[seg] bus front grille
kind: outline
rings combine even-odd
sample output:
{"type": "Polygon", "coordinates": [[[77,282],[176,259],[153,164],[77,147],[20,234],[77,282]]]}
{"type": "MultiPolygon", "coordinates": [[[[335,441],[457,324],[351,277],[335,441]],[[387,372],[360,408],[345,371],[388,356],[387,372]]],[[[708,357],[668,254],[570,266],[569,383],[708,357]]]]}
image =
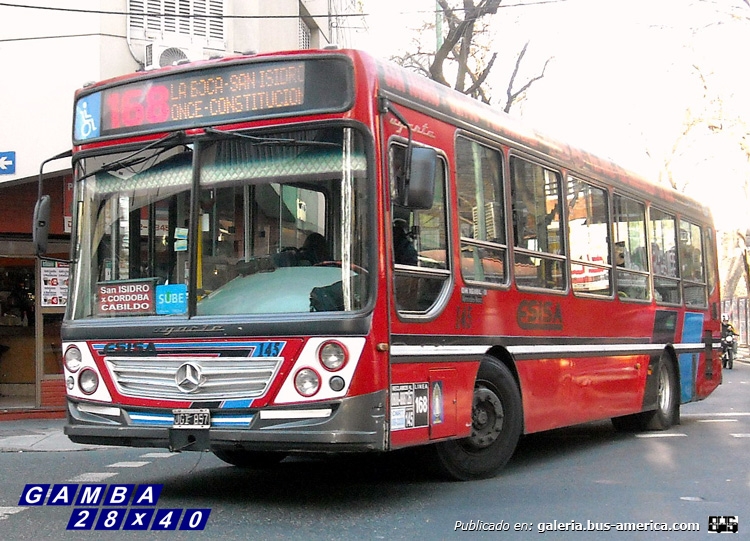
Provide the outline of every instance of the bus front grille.
{"type": "Polygon", "coordinates": [[[104,358],[110,374],[119,393],[127,397],[179,400],[202,401],[241,398],[256,398],[263,395],[272,381],[283,359],[264,357],[260,359],[244,357],[199,358],[186,356],[174,357],[118,357],[104,358]]]}

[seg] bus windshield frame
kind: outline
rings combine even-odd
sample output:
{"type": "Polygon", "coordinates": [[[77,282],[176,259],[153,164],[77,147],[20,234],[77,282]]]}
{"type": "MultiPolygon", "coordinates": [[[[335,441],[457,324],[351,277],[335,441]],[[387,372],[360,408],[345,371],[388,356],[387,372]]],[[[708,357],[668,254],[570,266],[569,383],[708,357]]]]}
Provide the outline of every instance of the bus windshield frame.
{"type": "Polygon", "coordinates": [[[201,137],[139,152],[89,154],[76,163],[77,205],[74,282],[70,292],[69,313],[70,320],[129,318],[139,316],[182,318],[243,316],[264,318],[270,315],[296,314],[311,318],[310,312],[358,312],[374,301],[367,273],[376,265],[368,248],[372,246],[372,182],[367,182],[371,167],[364,135],[353,127],[341,125],[261,133],[212,131],[201,137]]]}

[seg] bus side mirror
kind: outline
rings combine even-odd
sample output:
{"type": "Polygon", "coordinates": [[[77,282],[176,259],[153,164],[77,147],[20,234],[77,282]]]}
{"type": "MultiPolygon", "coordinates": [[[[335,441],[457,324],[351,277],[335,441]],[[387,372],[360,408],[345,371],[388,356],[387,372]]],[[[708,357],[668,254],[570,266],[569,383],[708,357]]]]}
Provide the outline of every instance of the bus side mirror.
{"type": "Polygon", "coordinates": [[[409,169],[408,176],[405,180],[404,185],[400,187],[400,192],[401,205],[412,210],[426,210],[431,208],[433,203],[438,159],[436,150],[432,148],[412,147],[408,149],[410,155],[407,161],[409,169]]]}
{"type": "Polygon", "coordinates": [[[33,243],[35,248],[35,252],[37,256],[45,254],[47,251],[51,199],[49,195],[44,195],[36,203],[33,216],[33,243]]]}

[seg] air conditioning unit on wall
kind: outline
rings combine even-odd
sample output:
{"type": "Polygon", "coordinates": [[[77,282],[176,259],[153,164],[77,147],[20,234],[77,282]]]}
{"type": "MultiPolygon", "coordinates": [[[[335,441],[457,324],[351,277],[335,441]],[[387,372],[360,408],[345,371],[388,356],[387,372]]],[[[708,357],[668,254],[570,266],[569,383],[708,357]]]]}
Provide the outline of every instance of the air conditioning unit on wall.
{"type": "Polygon", "coordinates": [[[197,51],[189,48],[177,46],[168,43],[156,41],[146,44],[144,58],[144,69],[149,70],[195,60],[201,59],[201,54],[197,51]]]}

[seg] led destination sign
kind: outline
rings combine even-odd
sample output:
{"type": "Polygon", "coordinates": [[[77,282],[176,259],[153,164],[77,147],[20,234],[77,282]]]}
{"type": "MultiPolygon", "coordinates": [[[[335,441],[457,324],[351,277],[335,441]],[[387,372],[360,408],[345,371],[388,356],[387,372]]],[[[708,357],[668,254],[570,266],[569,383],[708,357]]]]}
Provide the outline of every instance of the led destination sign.
{"type": "Polygon", "coordinates": [[[350,105],[353,92],[351,88],[351,67],[344,57],[290,61],[231,64],[158,76],[144,77],[86,95],[77,100],[75,110],[74,141],[81,142],[112,136],[206,126],[270,116],[284,116],[293,114],[343,111],[350,105]]]}

